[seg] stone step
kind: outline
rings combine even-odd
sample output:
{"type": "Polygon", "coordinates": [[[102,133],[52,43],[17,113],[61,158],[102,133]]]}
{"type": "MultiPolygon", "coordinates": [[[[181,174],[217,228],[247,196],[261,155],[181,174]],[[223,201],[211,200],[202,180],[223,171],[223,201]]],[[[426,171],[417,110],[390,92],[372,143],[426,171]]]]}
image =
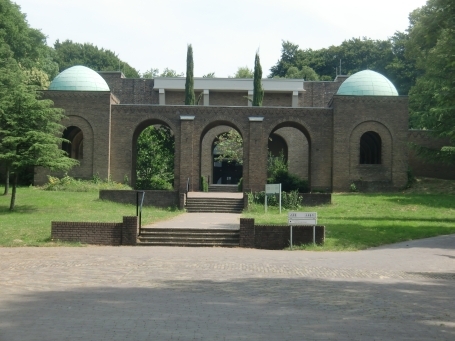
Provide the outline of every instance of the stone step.
{"type": "Polygon", "coordinates": [[[191,198],[191,197],[187,199],[186,208],[187,212],[192,213],[198,212],[215,213],[242,213],[244,204],[243,199],[231,198],[205,198],[201,197],[191,198]]]}
{"type": "Polygon", "coordinates": [[[202,247],[239,247],[239,230],[215,229],[183,229],[145,228],[141,228],[138,238],[138,245],[147,246],[179,246],[202,247]]]}
{"type": "Polygon", "coordinates": [[[140,241],[136,244],[139,246],[168,246],[189,247],[239,247],[239,243],[199,243],[177,242],[148,242],[150,241],[142,242],[140,241]]]}
{"type": "Polygon", "coordinates": [[[213,185],[209,185],[208,190],[210,192],[222,192],[235,193],[239,192],[238,190],[238,186],[236,185],[223,185],[211,184],[213,185]]]}

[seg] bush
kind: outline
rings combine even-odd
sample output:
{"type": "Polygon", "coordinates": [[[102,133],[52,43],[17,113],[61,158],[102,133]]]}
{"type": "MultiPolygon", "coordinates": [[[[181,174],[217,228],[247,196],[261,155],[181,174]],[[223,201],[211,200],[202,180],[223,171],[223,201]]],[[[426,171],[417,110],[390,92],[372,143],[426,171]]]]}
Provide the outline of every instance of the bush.
{"type": "Polygon", "coordinates": [[[96,175],[93,180],[83,180],[75,179],[67,175],[60,179],[56,177],[48,176],[48,182],[39,188],[49,191],[57,191],[80,192],[95,192],[104,189],[129,190],[131,187],[127,185],[108,180],[102,180],[96,175]]]}
{"type": "MultiPolygon", "coordinates": [[[[282,202],[282,207],[286,209],[298,209],[300,206],[302,198],[297,191],[293,191],[289,192],[282,192],[281,196],[282,202]]],[[[265,192],[257,192],[253,193],[248,193],[248,206],[255,204],[264,205],[265,201],[265,192]]],[[[267,206],[279,206],[279,199],[278,195],[267,195],[267,206]]]]}
{"type": "Polygon", "coordinates": [[[201,176],[200,183],[200,190],[203,192],[208,192],[208,183],[204,176],[201,176]]]}
{"type": "Polygon", "coordinates": [[[281,169],[276,172],[272,177],[268,179],[268,183],[274,183],[276,184],[281,183],[282,187],[282,191],[287,192],[296,191],[300,193],[309,193],[309,188],[308,181],[301,179],[297,176],[288,172],[287,170],[281,169]]]}
{"type": "Polygon", "coordinates": [[[243,178],[244,177],[240,178],[238,185],[238,192],[243,192],[243,178]]]}
{"type": "Polygon", "coordinates": [[[173,188],[172,184],[167,181],[168,180],[161,178],[163,177],[155,176],[150,177],[152,178],[144,179],[138,179],[136,183],[136,189],[147,190],[172,190],[173,188]]]}

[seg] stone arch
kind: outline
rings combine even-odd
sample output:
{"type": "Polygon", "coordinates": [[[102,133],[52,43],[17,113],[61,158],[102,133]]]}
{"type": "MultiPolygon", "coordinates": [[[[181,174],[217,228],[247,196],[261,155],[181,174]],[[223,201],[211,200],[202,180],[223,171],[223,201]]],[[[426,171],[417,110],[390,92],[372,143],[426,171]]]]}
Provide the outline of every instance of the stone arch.
{"type": "Polygon", "coordinates": [[[163,125],[169,127],[174,137],[174,144],[175,142],[174,151],[174,190],[178,186],[175,181],[177,177],[178,171],[178,166],[177,143],[177,133],[174,126],[170,121],[163,117],[156,116],[152,118],[150,117],[143,120],[137,124],[132,135],[132,139],[131,144],[132,144],[131,171],[131,183],[133,188],[137,187],[136,186],[137,176],[137,142],[140,135],[147,127],[151,126],[155,126],[163,125]]]}
{"type": "MultiPolygon", "coordinates": [[[[211,184],[219,182],[214,178],[215,169],[214,171],[213,151],[215,139],[222,134],[234,129],[241,135],[244,141],[244,135],[236,123],[220,119],[216,119],[202,127],[199,137],[200,169],[200,177],[204,177],[211,184]]],[[[238,175],[236,174],[235,177],[232,181],[237,182],[238,175]]],[[[239,177],[243,177],[243,168],[241,169],[242,175],[239,177]]],[[[243,152],[245,158],[245,148],[243,152]]],[[[238,166],[237,168],[237,173],[239,172],[238,166]]]]}
{"type": "Polygon", "coordinates": [[[393,136],[389,128],[382,123],[377,121],[365,121],[355,126],[350,134],[349,143],[349,149],[350,181],[392,181],[392,176],[393,136]],[[370,153],[369,160],[365,160],[363,153],[370,153]],[[376,149],[372,151],[365,151],[370,147],[376,149]]]}
{"type": "Polygon", "coordinates": [[[295,120],[282,120],[272,125],[267,136],[269,137],[275,134],[283,138],[286,143],[288,148],[287,159],[289,172],[294,174],[305,180],[311,181],[311,157],[312,153],[311,148],[311,142],[312,144],[310,129],[308,128],[308,124],[295,120]]]}
{"type": "Polygon", "coordinates": [[[69,156],[78,160],[79,162],[79,166],[74,167],[67,173],[71,176],[76,178],[89,179],[93,177],[94,140],[94,136],[93,129],[89,122],[85,118],[75,115],[68,115],[64,122],[66,128],[63,132],[63,137],[71,142],[69,143],[62,143],[62,149],[66,150],[69,156]]]}

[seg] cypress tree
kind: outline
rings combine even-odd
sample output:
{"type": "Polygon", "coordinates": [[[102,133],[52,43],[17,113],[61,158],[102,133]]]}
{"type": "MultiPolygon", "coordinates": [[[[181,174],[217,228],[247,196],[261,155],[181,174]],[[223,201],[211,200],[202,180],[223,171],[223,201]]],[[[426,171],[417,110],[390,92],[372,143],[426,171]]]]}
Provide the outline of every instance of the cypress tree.
{"type": "Polygon", "coordinates": [[[262,69],[260,63],[259,55],[257,51],[256,53],[255,60],[254,72],[253,89],[253,98],[252,105],[255,106],[262,106],[263,97],[264,95],[264,91],[262,87],[262,81],[261,83],[262,75],[262,69]]]}
{"type": "Polygon", "coordinates": [[[194,65],[193,60],[193,54],[192,45],[190,44],[188,45],[187,56],[187,68],[186,72],[185,93],[185,105],[195,105],[194,81],[193,74],[194,65]]]}

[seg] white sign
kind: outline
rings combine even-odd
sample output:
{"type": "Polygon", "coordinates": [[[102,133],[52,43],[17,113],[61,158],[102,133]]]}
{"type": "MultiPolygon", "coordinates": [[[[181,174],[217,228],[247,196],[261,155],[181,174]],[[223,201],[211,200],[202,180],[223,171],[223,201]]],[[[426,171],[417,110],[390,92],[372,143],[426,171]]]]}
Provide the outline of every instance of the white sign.
{"type": "Polygon", "coordinates": [[[292,226],[303,225],[317,225],[317,212],[289,212],[288,215],[288,225],[294,225],[292,226]]]}
{"type": "Polygon", "coordinates": [[[277,194],[281,193],[281,184],[266,184],[265,191],[266,194],[277,194]]]}

